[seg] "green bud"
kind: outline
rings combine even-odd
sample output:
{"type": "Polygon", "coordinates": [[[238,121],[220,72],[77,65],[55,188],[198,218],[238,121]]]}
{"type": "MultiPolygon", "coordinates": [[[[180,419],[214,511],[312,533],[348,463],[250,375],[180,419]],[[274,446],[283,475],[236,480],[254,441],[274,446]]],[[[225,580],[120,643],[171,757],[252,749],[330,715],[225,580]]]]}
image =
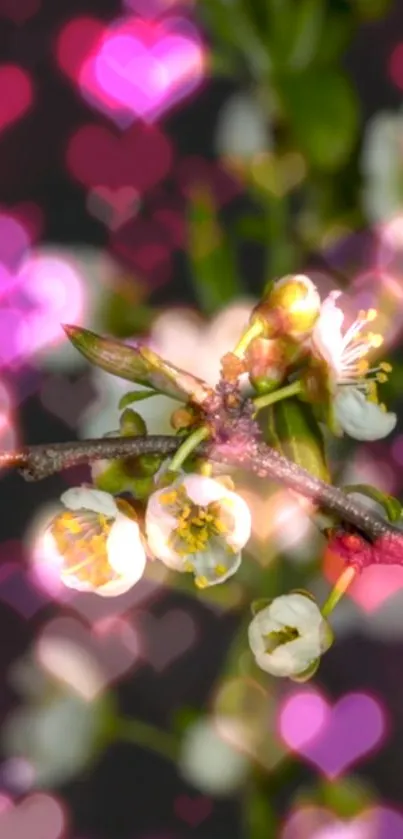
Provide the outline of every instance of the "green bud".
{"type": "Polygon", "coordinates": [[[136,459],[137,466],[140,474],[145,477],[151,476],[155,474],[161,466],[164,459],[165,458],[161,456],[156,454],[146,454],[142,455],[139,455],[136,459]]]}
{"type": "Polygon", "coordinates": [[[122,436],[145,436],[147,433],[147,427],[143,418],[136,412],[132,409],[126,408],[121,415],[119,420],[120,426],[120,432],[122,436]]]}

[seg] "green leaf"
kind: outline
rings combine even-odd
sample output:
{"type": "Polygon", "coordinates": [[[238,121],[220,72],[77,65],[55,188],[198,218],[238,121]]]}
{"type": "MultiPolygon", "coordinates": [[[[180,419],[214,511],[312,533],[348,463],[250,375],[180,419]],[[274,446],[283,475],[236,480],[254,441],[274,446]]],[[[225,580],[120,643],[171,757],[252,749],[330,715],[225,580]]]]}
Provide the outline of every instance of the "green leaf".
{"type": "Polygon", "coordinates": [[[192,281],[198,302],[202,310],[209,316],[239,296],[242,290],[240,286],[236,265],[234,252],[219,225],[215,208],[210,194],[205,189],[195,189],[189,205],[188,218],[189,242],[189,252],[192,274],[192,281]]]}
{"type": "Polygon", "coordinates": [[[143,400],[148,399],[153,396],[158,395],[158,391],[152,390],[147,391],[132,391],[128,392],[122,396],[118,404],[118,408],[122,410],[123,409],[134,402],[142,401],[143,400]]]}
{"type": "Polygon", "coordinates": [[[357,138],[359,122],[357,100],[348,79],[338,70],[323,67],[319,73],[317,68],[302,73],[282,77],[278,81],[278,89],[285,112],[296,141],[312,166],[323,171],[336,171],[348,161],[357,138]]]}
{"type": "Polygon", "coordinates": [[[325,11],[323,0],[298,0],[294,6],[292,20],[292,26],[289,36],[289,43],[286,58],[287,67],[293,70],[304,70],[314,60],[323,31],[325,11]]]}
{"type": "Polygon", "coordinates": [[[355,485],[349,485],[342,487],[343,491],[348,494],[354,493],[361,494],[370,498],[382,506],[390,522],[397,522],[402,516],[402,504],[398,499],[382,491],[371,485],[361,484],[357,484],[355,485]]]}
{"type": "Polygon", "coordinates": [[[329,482],[330,478],[329,471],[327,466],[323,438],[310,406],[291,396],[261,411],[258,416],[258,420],[263,432],[265,441],[286,457],[322,480],[329,482]]]}
{"type": "Polygon", "coordinates": [[[181,369],[176,367],[163,359],[147,347],[139,345],[135,347],[113,339],[102,337],[91,331],[74,325],[63,325],[64,330],[72,343],[90,362],[113,375],[151,388],[156,391],[183,402],[192,401],[199,405],[212,393],[211,389],[204,381],[181,369]]]}

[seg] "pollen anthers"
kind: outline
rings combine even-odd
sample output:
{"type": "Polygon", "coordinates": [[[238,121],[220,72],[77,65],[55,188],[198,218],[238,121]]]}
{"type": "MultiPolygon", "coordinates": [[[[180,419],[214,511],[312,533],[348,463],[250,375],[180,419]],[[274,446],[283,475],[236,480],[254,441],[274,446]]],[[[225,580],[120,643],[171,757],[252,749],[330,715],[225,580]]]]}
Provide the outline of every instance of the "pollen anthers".
{"type": "MultiPolygon", "coordinates": [[[[54,540],[58,552],[63,558],[63,567],[60,573],[61,580],[66,582],[73,577],[77,580],[95,589],[113,581],[118,580],[120,575],[110,565],[107,548],[107,540],[115,520],[112,516],[108,516],[91,510],[84,509],[75,511],[66,510],[55,517],[49,528],[50,533],[54,540]]],[[[137,518],[131,505],[123,499],[116,498],[116,505],[123,514],[136,522],[137,518]]]]}
{"type": "MultiPolygon", "coordinates": [[[[182,485],[176,490],[171,490],[160,497],[161,503],[170,507],[170,511],[177,520],[177,525],[171,535],[171,542],[178,555],[185,557],[191,554],[206,551],[211,538],[227,534],[227,528],[221,519],[222,513],[220,506],[217,502],[212,502],[204,507],[193,503],[187,494],[185,489],[182,485]]],[[[190,562],[189,570],[193,570],[193,566],[190,562]]]]}
{"type": "Polygon", "coordinates": [[[388,362],[383,362],[371,368],[366,357],[372,349],[377,349],[382,345],[384,340],[382,335],[372,332],[363,335],[364,328],[378,317],[377,309],[360,310],[356,319],[343,336],[342,345],[341,366],[339,384],[355,385],[364,391],[368,400],[378,403],[377,389],[376,384],[388,381],[388,375],[392,370],[392,366],[388,362]]]}

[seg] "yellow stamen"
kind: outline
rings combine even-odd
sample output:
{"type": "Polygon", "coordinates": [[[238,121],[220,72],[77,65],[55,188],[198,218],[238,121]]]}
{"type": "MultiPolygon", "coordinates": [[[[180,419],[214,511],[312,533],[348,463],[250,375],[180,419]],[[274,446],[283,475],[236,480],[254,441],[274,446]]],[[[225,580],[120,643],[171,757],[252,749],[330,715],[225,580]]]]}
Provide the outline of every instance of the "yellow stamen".
{"type": "Polygon", "coordinates": [[[194,566],[193,565],[190,561],[186,561],[183,567],[186,572],[191,572],[194,570],[194,566]]]}
{"type": "Polygon", "coordinates": [[[172,490],[164,493],[160,495],[159,499],[160,501],[163,505],[172,505],[176,503],[178,498],[178,494],[176,490],[172,490]]]}
{"type": "Polygon", "coordinates": [[[371,346],[375,348],[379,348],[383,343],[384,339],[382,338],[384,337],[379,334],[371,333],[369,333],[367,337],[368,338],[368,342],[371,346]]]}
{"type": "Polygon", "coordinates": [[[205,576],[201,576],[196,578],[195,579],[195,583],[197,587],[202,589],[208,586],[209,584],[208,578],[205,576]]]}
{"type": "Polygon", "coordinates": [[[357,371],[359,375],[364,375],[368,372],[369,368],[369,364],[367,360],[365,359],[359,359],[357,363],[357,371]]]}
{"type": "Polygon", "coordinates": [[[381,367],[379,368],[385,372],[385,373],[389,373],[392,372],[393,368],[391,364],[387,362],[381,362],[379,366],[381,367]]]}
{"type": "Polygon", "coordinates": [[[214,569],[214,571],[217,577],[221,577],[222,576],[226,573],[228,569],[223,565],[221,564],[217,564],[214,569]]]}

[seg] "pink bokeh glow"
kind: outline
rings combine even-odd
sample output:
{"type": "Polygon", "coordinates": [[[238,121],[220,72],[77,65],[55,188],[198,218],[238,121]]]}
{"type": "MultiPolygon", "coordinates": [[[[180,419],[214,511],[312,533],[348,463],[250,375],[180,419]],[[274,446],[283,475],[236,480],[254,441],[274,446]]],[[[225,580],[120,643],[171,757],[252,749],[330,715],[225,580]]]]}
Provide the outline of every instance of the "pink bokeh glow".
{"type": "Polygon", "coordinates": [[[143,20],[135,15],[115,21],[110,27],[103,26],[101,22],[92,18],[75,18],[62,31],[56,47],[57,57],[60,66],[73,82],[79,86],[82,94],[91,105],[105,113],[121,128],[127,127],[137,118],[152,122],[197,88],[205,75],[205,51],[196,28],[186,19],[167,17],[162,20],[143,20]]]}

